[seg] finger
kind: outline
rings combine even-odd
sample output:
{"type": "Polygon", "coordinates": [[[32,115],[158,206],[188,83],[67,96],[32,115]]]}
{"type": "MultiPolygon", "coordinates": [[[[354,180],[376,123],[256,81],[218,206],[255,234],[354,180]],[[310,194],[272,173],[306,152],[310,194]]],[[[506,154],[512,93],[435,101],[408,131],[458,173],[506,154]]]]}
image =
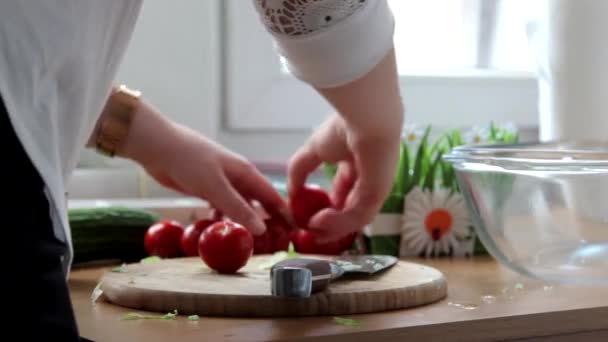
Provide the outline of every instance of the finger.
{"type": "Polygon", "coordinates": [[[307,144],[296,152],[288,164],[288,193],[292,194],[303,187],[309,174],[316,170],[320,165],[322,161],[318,155],[313,150],[310,144],[307,144]]]}
{"type": "Polygon", "coordinates": [[[333,185],[332,198],[333,206],[338,209],[343,209],[346,199],[352,188],[355,182],[356,178],[356,173],[353,166],[350,162],[343,162],[339,164],[338,169],[333,181],[333,185]]]}
{"type": "Polygon", "coordinates": [[[394,155],[397,151],[391,151],[392,145],[381,144],[375,147],[373,143],[369,143],[359,146],[355,151],[355,158],[357,177],[353,187],[347,197],[342,210],[328,210],[319,213],[311,219],[310,226],[326,231],[322,233],[328,237],[342,236],[352,231],[360,231],[373,220],[380,210],[383,203],[390,191],[393,182],[397,159],[394,155]],[[377,153],[384,149],[386,153],[377,153]]]}
{"type": "Polygon", "coordinates": [[[236,167],[239,171],[228,174],[228,176],[235,188],[247,199],[255,200],[259,202],[267,213],[274,217],[281,217],[289,222],[289,217],[286,217],[289,213],[285,200],[274,187],[271,183],[257,168],[250,164],[246,163],[236,167]]]}
{"type": "Polygon", "coordinates": [[[332,242],[343,238],[352,233],[361,231],[364,227],[360,224],[361,220],[355,215],[332,208],[321,210],[311,219],[309,229],[314,230],[316,234],[319,243],[323,243],[332,242]]]}
{"type": "Polygon", "coordinates": [[[263,234],[265,230],[265,226],[261,218],[249,204],[235,189],[226,177],[221,173],[213,183],[213,186],[205,188],[213,190],[198,193],[204,198],[206,197],[213,207],[218,209],[226,216],[238,223],[244,226],[255,236],[263,234]]]}

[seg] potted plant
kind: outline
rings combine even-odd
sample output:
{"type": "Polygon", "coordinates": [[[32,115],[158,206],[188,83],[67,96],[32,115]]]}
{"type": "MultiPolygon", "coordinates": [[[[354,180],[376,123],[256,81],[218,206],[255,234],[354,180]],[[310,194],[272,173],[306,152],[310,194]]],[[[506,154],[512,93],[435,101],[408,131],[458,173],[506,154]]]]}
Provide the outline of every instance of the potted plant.
{"type": "MultiPolygon", "coordinates": [[[[514,126],[506,125],[499,126],[491,122],[487,125],[473,127],[462,134],[460,129],[453,129],[434,136],[430,124],[423,129],[412,126],[406,126],[400,149],[400,156],[393,188],[375,219],[363,232],[367,253],[394,255],[402,257],[457,257],[488,253],[476,236],[452,166],[448,163],[442,160],[442,156],[455,147],[467,144],[513,143],[518,141],[518,133],[514,126]]],[[[336,166],[327,164],[324,170],[330,179],[335,175],[336,166]]],[[[503,182],[502,186],[510,186],[503,182]]]]}

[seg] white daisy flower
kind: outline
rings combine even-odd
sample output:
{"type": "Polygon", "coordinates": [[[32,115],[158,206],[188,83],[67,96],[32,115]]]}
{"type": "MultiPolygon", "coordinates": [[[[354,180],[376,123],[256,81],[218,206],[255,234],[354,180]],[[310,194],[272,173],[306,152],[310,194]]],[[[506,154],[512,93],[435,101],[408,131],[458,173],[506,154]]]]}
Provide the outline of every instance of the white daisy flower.
{"type": "Polygon", "coordinates": [[[470,221],[464,199],[461,194],[440,188],[432,192],[423,190],[416,186],[405,198],[404,216],[402,226],[400,253],[401,257],[425,255],[426,257],[437,256],[441,253],[450,254],[456,256],[462,256],[470,252],[462,242],[470,235],[470,221]]]}
{"type": "Polygon", "coordinates": [[[464,133],[463,137],[466,144],[480,144],[489,141],[490,137],[490,131],[489,127],[479,126],[473,126],[471,129],[464,133]]]}
{"type": "Polygon", "coordinates": [[[403,131],[402,136],[403,141],[407,143],[408,146],[415,146],[420,143],[424,134],[425,130],[421,127],[417,125],[409,124],[404,127],[403,131]]]}

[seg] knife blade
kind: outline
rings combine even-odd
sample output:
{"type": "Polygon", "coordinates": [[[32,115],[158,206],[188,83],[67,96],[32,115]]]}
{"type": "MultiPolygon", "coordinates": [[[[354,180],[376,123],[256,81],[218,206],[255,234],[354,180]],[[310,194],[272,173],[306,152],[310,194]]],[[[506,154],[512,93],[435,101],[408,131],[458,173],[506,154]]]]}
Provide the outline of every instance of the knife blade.
{"type": "Polygon", "coordinates": [[[370,276],[387,269],[391,267],[397,263],[398,259],[395,257],[387,255],[357,255],[353,256],[342,256],[334,259],[306,258],[296,258],[284,260],[272,266],[270,271],[271,283],[271,295],[281,297],[305,298],[324,290],[336,279],[350,275],[357,276],[370,276]]]}

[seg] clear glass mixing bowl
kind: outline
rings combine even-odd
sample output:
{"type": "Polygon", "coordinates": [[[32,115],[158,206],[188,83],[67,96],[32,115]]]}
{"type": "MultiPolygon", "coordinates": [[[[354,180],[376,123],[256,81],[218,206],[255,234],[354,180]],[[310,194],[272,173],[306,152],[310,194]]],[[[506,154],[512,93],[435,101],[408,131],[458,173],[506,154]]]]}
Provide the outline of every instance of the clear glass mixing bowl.
{"type": "Polygon", "coordinates": [[[563,142],[505,145],[463,146],[454,149],[443,158],[454,166],[460,187],[468,206],[475,230],[490,253],[499,261],[517,272],[535,278],[563,283],[608,284],[608,143],[580,142],[563,142]]]}

